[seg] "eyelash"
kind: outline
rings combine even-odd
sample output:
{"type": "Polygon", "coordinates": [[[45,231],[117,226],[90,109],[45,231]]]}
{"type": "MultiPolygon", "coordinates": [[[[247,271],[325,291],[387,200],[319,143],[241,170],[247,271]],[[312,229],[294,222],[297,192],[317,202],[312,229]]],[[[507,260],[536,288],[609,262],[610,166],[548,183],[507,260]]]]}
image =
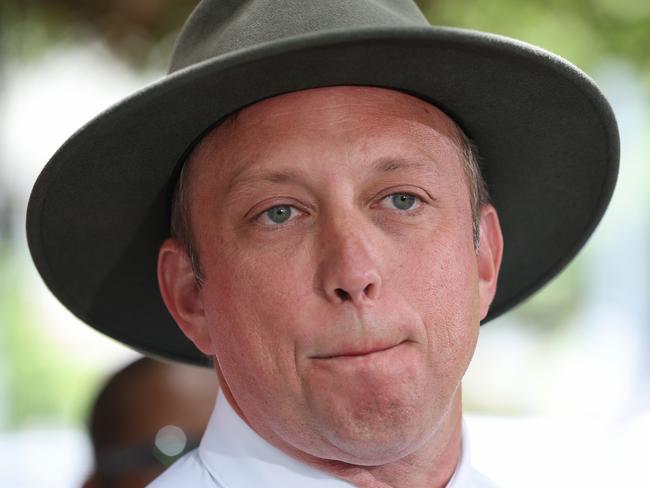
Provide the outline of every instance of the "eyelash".
{"type": "Polygon", "coordinates": [[[254,219],[257,222],[261,225],[271,228],[276,227],[280,227],[286,225],[295,219],[295,212],[304,213],[304,212],[294,205],[286,204],[278,204],[267,208],[258,214],[254,219]],[[292,213],[287,221],[280,223],[270,222],[272,223],[265,223],[259,222],[268,212],[276,208],[280,208],[285,207],[292,209],[292,213]]]}
{"type": "MultiPolygon", "coordinates": [[[[267,208],[258,213],[253,219],[257,223],[268,228],[278,228],[287,225],[295,219],[295,212],[303,213],[305,212],[297,207],[297,206],[285,203],[280,203],[267,208]],[[282,207],[286,207],[292,209],[292,213],[287,221],[280,223],[263,223],[259,221],[271,210],[275,208],[279,208],[282,207]]],[[[403,192],[394,192],[387,194],[379,199],[380,203],[388,199],[397,195],[404,195],[415,198],[415,208],[403,209],[394,208],[390,209],[407,215],[413,215],[419,211],[424,201],[421,197],[416,194],[405,191],[403,192]]]]}
{"type": "Polygon", "coordinates": [[[422,198],[418,195],[414,193],[406,191],[399,191],[390,193],[382,197],[379,201],[380,203],[385,201],[388,199],[397,195],[403,195],[415,198],[415,203],[413,208],[404,209],[392,208],[392,209],[408,215],[411,215],[419,210],[424,202],[422,198]]]}

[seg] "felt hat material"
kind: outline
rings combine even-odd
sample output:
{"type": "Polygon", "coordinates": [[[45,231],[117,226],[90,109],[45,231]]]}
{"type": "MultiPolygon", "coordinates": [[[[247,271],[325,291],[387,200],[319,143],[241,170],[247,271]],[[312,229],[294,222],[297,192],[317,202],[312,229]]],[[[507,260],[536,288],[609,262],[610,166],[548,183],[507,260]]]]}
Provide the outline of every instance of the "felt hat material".
{"type": "Polygon", "coordinates": [[[33,259],[46,284],[65,306],[94,328],[143,352],[161,357],[202,364],[206,360],[173,322],[160,297],[156,275],[157,248],[169,234],[170,200],[174,184],[187,151],[216,121],[242,107],[279,94],[316,87],[343,85],[365,85],[399,89],[436,105],[457,122],[478,147],[484,176],[503,228],[505,247],[497,294],[486,321],[500,315],[542,287],[573,258],[597,225],[610,199],[618,170],[619,144],[616,122],[608,103],[594,83],[573,65],[546,51],[512,39],[474,31],[430,26],[412,0],[281,0],[204,0],[198,5],[182,31],[172,59],[170,74],[99,115],[73,135],[49,161],[35,184],[28,207],[27,236],[33,259]]]}

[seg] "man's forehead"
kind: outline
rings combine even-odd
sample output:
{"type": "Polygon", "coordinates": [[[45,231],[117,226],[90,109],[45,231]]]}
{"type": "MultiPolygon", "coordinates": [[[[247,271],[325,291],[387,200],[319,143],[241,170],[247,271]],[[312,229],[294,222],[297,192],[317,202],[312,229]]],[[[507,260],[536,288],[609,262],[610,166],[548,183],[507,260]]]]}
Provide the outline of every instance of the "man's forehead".
{"type": "Polygon", "coordinates": [[[299,117],[303,122],[311,120],[315,125],[327,115],[347,113],[348,114],[361,113],[378,116],[409,118],[423,123],[436,124],[448,130],[456,130],[456,124],[437,107],[421,99],[398,90],[380,87],[360,86],[333,86],[304,90],[280,95],[266,99],[240,110],[237,116],[237,121],[245,124],[272,123],[278,119],[299,117]]]}
{"type": "MultiPolygon", "coordinates": [[[[265,149],[261,147],[261,138],[266,144],[283,145],[287,140],[280,136],[283,132],[291,137],[299,130],[311,129],[317,131],[344,123],[354,124],[361,120],[370,125],[366,135],[372,134],[379,140],[387,137],[386,125],[405,124],[432,129],[457,147],[461,138],[461,130],[446,114],[432,104],[406,93],[386,88],[358,86],[336,86],[299,91],[272,97],[248,106],[225,119],[202,139],[189,158],[194,167],[199,159],[199,165],[213,165],[218,159],[220,164],[236,165],[237,161],[227,160],[235,145],[241,155],[242,145],[249,145],[249,152],[258,154],[265,149]],[[262,133],[270,133],[279,136],[262,138],[262,133]]],[[[404,138],[416,134],[414,129],[404,133],[404,138]]]]}

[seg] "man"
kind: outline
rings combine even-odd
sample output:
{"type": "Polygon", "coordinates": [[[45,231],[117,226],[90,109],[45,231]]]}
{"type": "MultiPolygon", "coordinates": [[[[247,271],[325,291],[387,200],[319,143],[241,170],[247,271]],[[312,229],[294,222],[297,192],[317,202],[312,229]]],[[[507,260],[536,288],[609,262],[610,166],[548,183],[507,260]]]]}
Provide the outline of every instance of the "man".
{"type": "Polygon", "coordinates": [[[141,488],[153,480],[183,452],[188,450],[197,443],[206,425],[212,409],[217,390],[216,378],[209,370],[175,363],[167,363],[142,357],[121,369],[102,386],[92,407],[89,418],[89,431],[95,462],[94,470],[84,484],[84,488],[141,488]]]}
{"type": "Polygon", "coordinates": [[[198,450],[180,460],[152,486],[491,487],[491,483],[469,467],[467,438],[462,432],[460,383],[475,348],[480,324],[508,310],[542,286],[574,256],[602,216],[613,189],[618,163],[618,135],[610,108],[594,84],[573,66],[536,48],[489,34],[430,27],[411,0],[247,2],[204,0],[189,19],[176,46],[170,76],[111,109],[81,130],[54,156],[35,185],[28,213],[28,237],[35,262],[50,289],[78,316],[101,331],[150,354],[199,363],[213,361],[223,392],[198,450]]]}

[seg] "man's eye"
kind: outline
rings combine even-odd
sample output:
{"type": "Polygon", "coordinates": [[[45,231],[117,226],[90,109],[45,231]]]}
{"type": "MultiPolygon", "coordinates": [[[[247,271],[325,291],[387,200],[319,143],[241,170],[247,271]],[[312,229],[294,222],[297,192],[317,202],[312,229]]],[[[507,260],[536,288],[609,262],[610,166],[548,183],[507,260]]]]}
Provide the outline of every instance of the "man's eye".
{"type": "Polygon", "coordinates": [[[394,193],[383,198],[381,202],[381,206],[387,208],[391,208],[401,210],[410,210],[418,207],[421,203],[419,197],[408,193],[394,193]]]}
{"type": "Polygon", "coordinates": [[[270,208],[263,212],[259,217],[264,224],[271,225],[282,224],[287,222],[293,218],[296,213],[296,209],[289,205],[279,205],[270,208]]]}

